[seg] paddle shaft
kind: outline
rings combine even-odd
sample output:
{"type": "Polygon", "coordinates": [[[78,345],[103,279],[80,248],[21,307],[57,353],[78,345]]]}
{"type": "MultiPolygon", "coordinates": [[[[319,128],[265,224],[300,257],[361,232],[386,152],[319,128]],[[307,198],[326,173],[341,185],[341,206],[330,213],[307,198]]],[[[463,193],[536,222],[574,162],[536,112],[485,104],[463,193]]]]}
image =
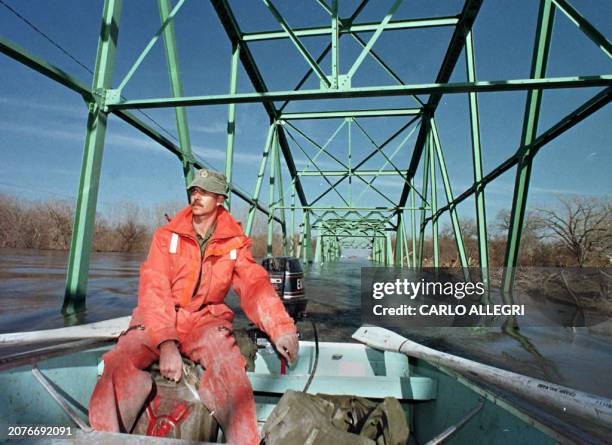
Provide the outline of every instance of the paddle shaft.
{"type": "Polygon", "coordinates": [[[595,420],[601,424],[612,426],[612,400],[579,391],[566,387],[483,364],[432,349],[406,339],[400,348],[400,352],[415,357],[446,367],[465,374],[469,377],[479,378],[497,387],[511,391],[535,402],[542,403],[566,413],[574,414],[586,419],[595,420]]]}
{"type": "Polygon", "coordinates": [[[130,317],[127,316],[94,323],[55,329],[43,330],[37,331],[0,334],[0,346],[18,345],[22,345],[45,342],[55,342],[85,339],[96,339],[103,340],[115,338],[117,337],[128,328],[130,317]]]}
{"type": "Polygon", "coordinates": [[[410,356],[422,359],[432,363],[458,372],[474,380],[481,380],[495,386],[519,395],[524,398],[553,408],[567,414],[572,414],[608,427],[612,427],[612,400],[541,380],[533,378],[480,363],[429,348],[407,339],[392,331],[377,327],[368,326],[360,328],[353,334],[353,338],[374,348],[401,353],[410,356]]]}

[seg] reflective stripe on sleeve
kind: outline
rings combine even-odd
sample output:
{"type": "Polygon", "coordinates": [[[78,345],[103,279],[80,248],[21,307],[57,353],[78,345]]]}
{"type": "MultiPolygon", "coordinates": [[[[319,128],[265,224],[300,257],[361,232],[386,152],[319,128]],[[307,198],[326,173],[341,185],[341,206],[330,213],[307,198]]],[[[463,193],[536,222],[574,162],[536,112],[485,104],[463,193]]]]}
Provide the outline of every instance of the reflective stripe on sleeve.
{"type": "Polygon", "coordinates": [[[172,234],[171,242],[169,248],[169,253],[175,254],[177,251],[178,243],[179,239],[179,235],[175,233],[172,234]]]}

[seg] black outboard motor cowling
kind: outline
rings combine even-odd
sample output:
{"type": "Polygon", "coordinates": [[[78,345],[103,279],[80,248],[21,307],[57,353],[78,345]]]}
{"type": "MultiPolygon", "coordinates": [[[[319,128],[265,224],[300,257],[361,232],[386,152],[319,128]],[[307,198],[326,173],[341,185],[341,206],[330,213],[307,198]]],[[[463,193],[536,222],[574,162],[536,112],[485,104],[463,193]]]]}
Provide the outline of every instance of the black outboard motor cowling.
{"type": "Polygon", "coordinates": [[[303,320],[306,311],[307,301],[305,297],[304,282],[304,274],[299,259],[292,257],[269,257],[262,260],[262,265],[268,272],[270,280],[278,295],[282,300],[289,315],[296,321],[303,320]]]}

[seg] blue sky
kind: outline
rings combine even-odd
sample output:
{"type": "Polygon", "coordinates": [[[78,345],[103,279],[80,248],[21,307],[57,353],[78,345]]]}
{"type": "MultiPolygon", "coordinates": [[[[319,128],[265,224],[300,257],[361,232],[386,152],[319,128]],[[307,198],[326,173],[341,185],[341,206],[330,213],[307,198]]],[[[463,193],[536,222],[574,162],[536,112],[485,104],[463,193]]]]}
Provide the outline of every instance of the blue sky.
{"type": "MultiPolygon", "coordinates": [[[[75,199],[85,134],[86,106],[78,95],[0,54],[0,191],[33,199],[75,199]]],[[[560,194],[608,196],[612,190],[609,173],[612,162],[612,109],[609,105],[541,150],[534,164],[529,201],[531,207],[553,205],[560,194]]],[[[118,119],[110,117],[100,185],[99,211],[110,212],[121,201],[132,201],[148,206],[184,198],[181,168],[176,158],[118,119]]],[[[484,3],[474,29],[477,75],[479,80],[528,78],[538,7],[537,0],[489,0],[484,3]]],[[[221,25],[209,2],[188,1],[176,18],[177,43],[186,95],[226,94],[229,86],[230,46],[221,25]]],[[[4,0],[85,65],[93,68],[103,1],[62,1],[53,3],[40,0],[4,0]]],[[[434,80],[453,29],[449,28],[386,32],[373,47],[407,83],[428,83],[434,80]]],[[[519,147],[525,92],[479,94],[485,174],[513,153],[519,147]]],[[[444,96],[437,113],[437,122],[454,193],[458,194],[471,185],[472,174],[467,95],[444,96]]],[[[551,77],[612,73],[611,61],[559,11],[556,17],[548,73],[551,77]]],[[[234,185],[251,194],[269,121],[260,103],[237,106],[234,185]]],[[[117,85],[160,25],[156,2],[124,2],[113,84],[117,85]]],[[[270,90],[290,90],[308,67],[289,40],[251,43],[251,49],[270,90]]],[[[224,169],[226,106],[190,108],[189,119],[194,152],[213,167],[224,169]]],[[[91,75],[17,18],[0,3],[0,34],[90,84],[91,75]]],[[[162,45],[160,40],[123,91],[129,99],[163,97],[171,95],[162,45]]],[[[597,88],[545,92],[539,129],[541,133],[598,92],[597,88]]],[[[327,25],[330,17],[313,1],[278,1],[274,2],[291,26],[327,25]]],[[[261,1],[231,1],[237,20],[244,31],[280,29],[261,1]]],[[[355,101],[292,103],[286,111],[415,106],[409,98],[386,98],[355,101]]],[[[405,0],[393,19],[450,15],[460,12],[461,1],[405,0]]],[[[572,0],[572,4],[608,38],[612,37],[612,2],[600,0],[572,0]]],[[[488,215],[510,207],[515,173],[513,169],[487,187],[488,215]]],[[[393,85],[393,81],[368,57],[353,79],[353,86],[393,85]]],[[[362,120],[363,126],[377,143],[382,142],[406,121],[399,118],[362,120]]],[[[300,121],[296,125],[321,145],[342,121],[300,121]]],[[[361,49],[348,35],[341,39],[341,72],[347,72],[361,49]]],[[[380,21],[391,2],[371,0],[357,22],[380,21]]],[[[387,197],[397,202],[403,183],[386,175],[375,182],[387,197]]],[[[364,136],[353,127],[353,164],[372,149],[364,136]]],[[[162,126],[176,135],[173,110],[146,110],[162,126]]],[[[347,132],[344,128],[328,149],[346,163],[347,132]]],[[[407,168],[417,131],[394,159],[399,168],[407,168]]],[[[318,196],[326,184],[316,177],[303,180],[308,198],[318,196]]],[[[328,42],[327,36],[302,39],[311,53],[317,55],[328,42]]],[[[357,205],[385,205],[385,201],[377,194],[366,190],[357,205]]],[[[463,54],[450,81],[465,81],[465,67],[463,54]]],[[[341,15],[350,16],[358,1],[340,1],[341,15]]],[[[244,71],[240,71],[238,92],[253,91],[244,71]]],[[[341,165],[322,154],[320,168],[338,169],[341,165]]],[[[473,213],[473,200],[468,199],[458,207],[463,216],[473,213]]],[[[298,169],[308,164],[304,155],[292,144],[298,169]]],[[[377,154],[364,168],[379,168],[385,160],[377,154]]],[[[332,193],[320,204],[339,205],[339,197],[332,193]]],[[[297,135],[298,141],[311,157],[317,152],[297,135]]],[[[438,204],[447,203],[438,177],[438,204]]],[[[356,181],[352,197],[359,196],[363,187],[356,181]]],[[[313,77],[304,88],[316,88],[319,82],[313,77]]],[[[385,150],[390,156],[400,138],[385,150]]],[[[289,189],[288,174],[284,168],[285,191],[289,189]]],[[[321,65],[329,72],[329,57],[321,65]]],[[[267,201],[267,189],[262,190],[262,201],[267,201]]],[[[340,189],[347,193],[346,181],[340,189]]]]}

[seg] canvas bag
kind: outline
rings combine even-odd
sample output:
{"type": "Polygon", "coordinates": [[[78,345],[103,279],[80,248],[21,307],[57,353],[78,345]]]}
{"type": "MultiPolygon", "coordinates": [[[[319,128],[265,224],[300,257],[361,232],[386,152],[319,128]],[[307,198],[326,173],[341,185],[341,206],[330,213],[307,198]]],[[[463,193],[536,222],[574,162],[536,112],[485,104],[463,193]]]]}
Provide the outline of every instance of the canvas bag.
{"type": "Polygon", "coordinates": [[[262,443],[269,445],[350,445],[404,445],[410,435],[404,412],[396,398],[387,398],[380,404],[364,398],[353,396],[315,395],[288,390],[279,401],[267,420],[262,431],[262,443]]]}

